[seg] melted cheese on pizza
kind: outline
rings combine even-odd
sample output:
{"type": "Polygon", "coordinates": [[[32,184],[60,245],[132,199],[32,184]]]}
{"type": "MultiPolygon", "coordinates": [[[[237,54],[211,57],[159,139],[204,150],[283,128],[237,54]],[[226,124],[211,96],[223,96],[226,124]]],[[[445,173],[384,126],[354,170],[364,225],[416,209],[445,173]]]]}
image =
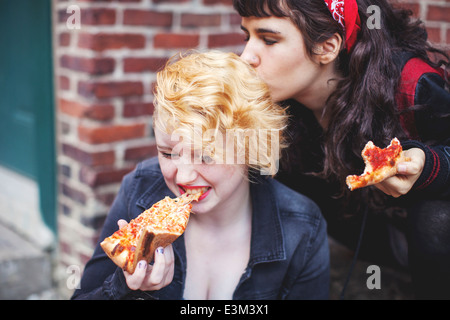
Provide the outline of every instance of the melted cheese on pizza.
{"type": "Polygon", "coordinates": [[[132,220],[124,227],[120,229],[111,235],[110,239],[117,243],[114,249],[111,253],[113,256],[120,253],[124,250],[128,250],[128,261],[133,261],[135,252],[139,237],[143,228],[150,228],[154,230],[164,230],[176,234],[182,234],[185,230],[192,206],[191,202],[199,199],[201,193],[193,195],[184,194],[174,199],[167,197],[154,204],[151,208],[143,212],[139,216],[132,220]]]}

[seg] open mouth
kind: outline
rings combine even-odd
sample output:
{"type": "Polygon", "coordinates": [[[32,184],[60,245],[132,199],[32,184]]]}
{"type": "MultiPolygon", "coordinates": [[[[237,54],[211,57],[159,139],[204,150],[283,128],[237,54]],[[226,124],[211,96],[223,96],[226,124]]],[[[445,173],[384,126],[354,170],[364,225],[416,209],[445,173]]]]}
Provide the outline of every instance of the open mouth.
{"type": "Polygon", "coordinates": [[[211,189],[211,187],[205,187],[197,186],[195,187],[182,185],[178,185],[181,194],[182,194],[186,193],[191,195],[200,193],[203,194],[199,197],[198,201],[199,201],[205,198],[208,194],[211,189]]]}

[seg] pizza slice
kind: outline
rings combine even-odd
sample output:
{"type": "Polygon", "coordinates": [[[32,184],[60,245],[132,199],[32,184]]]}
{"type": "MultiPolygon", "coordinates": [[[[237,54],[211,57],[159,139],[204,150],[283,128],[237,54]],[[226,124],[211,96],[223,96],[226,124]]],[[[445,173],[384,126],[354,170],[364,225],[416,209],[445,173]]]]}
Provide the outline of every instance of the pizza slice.
{"type": "Polygon", "coordinates": [[[103,240],[100,244],[102,248],[112,261],[118,266],[131,274],[134,273],[137,263],[142,260],[151,261],[157,247],[165,247],[172,243],[184,232],[187,225],[192,207],[191,201],[197,201],[202,193],[192,194],[185,194],[176,198],[166,197],[156,203],[149,209],[143,212],[125,226],[103,240]]]}
{"type": "Polygon", "coordinates": [[[365,146],[361,154],[365,164],[365,169],[362,175],[350,175],[346,177],[346,183],[351,191],[360,188],[376,184],[384,180],[397,174],[397,163],[404,161],[409,161],[410,159],[404,157],[402,147],[398,139],[394,138],[386,148],[382,149],[374,145],[372,141],[369,141],[365,146]]]}

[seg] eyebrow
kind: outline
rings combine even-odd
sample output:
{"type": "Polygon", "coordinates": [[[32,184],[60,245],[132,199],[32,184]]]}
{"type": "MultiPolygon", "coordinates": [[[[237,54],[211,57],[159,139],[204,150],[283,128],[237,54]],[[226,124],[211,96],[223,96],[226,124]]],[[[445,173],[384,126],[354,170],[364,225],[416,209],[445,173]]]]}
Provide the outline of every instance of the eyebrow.
{"type": "MultiPolygon", "coordinates": [[[[261,34],[268,34],[266,33],[273,34],[280,34],[281,32],[270,29],[264,28],[257,28],[256,31],[256,33],[261,34]]],[[[242,30],[247,33],[249,33],[248,29],[241,25],[241,30],[242,30]]]]}

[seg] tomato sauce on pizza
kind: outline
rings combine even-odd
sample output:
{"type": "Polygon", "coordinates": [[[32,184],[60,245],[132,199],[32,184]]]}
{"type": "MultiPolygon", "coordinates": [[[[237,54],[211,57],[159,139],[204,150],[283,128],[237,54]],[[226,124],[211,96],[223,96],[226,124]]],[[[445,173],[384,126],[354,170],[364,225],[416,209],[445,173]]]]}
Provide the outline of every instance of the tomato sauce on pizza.
{"type": "Polygon", "coordinates": [[[384,181],[384,180],[397,174],[397,164],[402,161],[407,161],[403,154],[403,150],[399,140],[395,137],[386,148],[382,149],[374,145],[372,141],[369,141],[365,146],[361,154],[365,164],[365,169],[362,175],[350,175],[346,177],[346,183],[350,190],[354,190],[360,188],[372,185],[384,181]]]}

